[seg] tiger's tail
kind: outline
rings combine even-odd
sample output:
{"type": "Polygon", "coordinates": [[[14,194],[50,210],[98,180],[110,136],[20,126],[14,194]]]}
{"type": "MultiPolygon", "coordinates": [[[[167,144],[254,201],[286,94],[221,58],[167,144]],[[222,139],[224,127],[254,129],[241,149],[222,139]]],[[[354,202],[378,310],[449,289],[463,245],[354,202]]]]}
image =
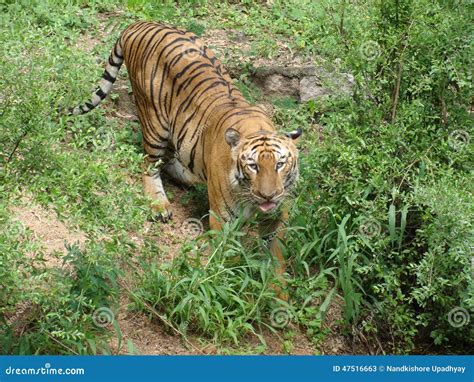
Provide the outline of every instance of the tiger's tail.
{"type": "Polygon", "coordinates": [[[124,60],[121,41],[119,37],[110,54],[108,61],[98,88],[92,95],[91,99],[83,104],[69,109],[68,112],[69,115],[78,115],[85,114],[97,107],[108,94],[112,88],[113,84],[116,80],[120,68],[124,60]]]}

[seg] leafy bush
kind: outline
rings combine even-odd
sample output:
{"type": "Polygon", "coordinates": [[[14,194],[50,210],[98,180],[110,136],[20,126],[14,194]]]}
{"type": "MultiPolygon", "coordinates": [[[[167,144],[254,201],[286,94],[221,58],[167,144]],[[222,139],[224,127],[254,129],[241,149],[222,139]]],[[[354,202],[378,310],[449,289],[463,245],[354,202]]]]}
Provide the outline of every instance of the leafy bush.
{"type": "Polygon", "coordinates": [[[261,242],[257,242],[242,244],[245,234],[241,232],[242,224],[241,220],[237,220],[231,224],[225,224],[222,232],[211,232],[205,236],[205,240],[189,244],[180,255],[175,258],[171,264],[160,264],[152,263],[150,271],[145,273],[135,295],[137,306],[147,310],[142,301],[163,314],[166,319],[184,335],[189,331],[200,333],[215,341],[232,341],[236,344],[245,334],[250,333],[260,336],[251,323],[261,326],[272,328],[269,319],[272,305],[284,304],[278,300],[272,287],[277,282],[273,273],[274,265],[271,257],[261,242]]]}
{"type": "MultiPolygon", "coordinates": [[[[289,115],[306,113],[306,147],[304,151],[300,197],[293,222],[306,228],[305,243],[315,249],[309,254],[318,269],[328,263],[339,268],[338,283],[345,298],[347,323],[355,323],[365,316],[376,317],[377,334],[389,344],[389,351],[401,352],[418,351],[416,344],[433,342],[447,351],[464,352],[473,337],[472,326],[468,326],[474,291],[471,262],[473,240],[472,183],[472,122],[469,113],[469,98],[473,90],[469,70],[469,22],[459,2],[438,4],[402,2],[384,2],[370,9],[369,36],[360,35],[348,40],[347,55],[342,57],[355,75],[357,85],[354,100],[327,100],[321,103],[307,105],[289,115]],[[348,244],[340,248],[341,235],[335,235],[334,226],[322,212],[329,206],[338,226],[345,227],[348,244]],[[465,318],[461,326],[452,323],[452,311],[461,307],[465,318]],[[334,252],[321,250],[321,242],[327,248],[349,251],[345,257],[334,256],[334,252]],[[377,49],[376,54],[368,57],[360,47],[368,43],[377,49]],[[314,121],[322,127],[324,138],[322,142],[315,130],[314,121]],[[367,304],[370,310],[362,309],[367,304]]],[[[276,115],[282,125],[291,121],[287,111],[276,115]]]]}

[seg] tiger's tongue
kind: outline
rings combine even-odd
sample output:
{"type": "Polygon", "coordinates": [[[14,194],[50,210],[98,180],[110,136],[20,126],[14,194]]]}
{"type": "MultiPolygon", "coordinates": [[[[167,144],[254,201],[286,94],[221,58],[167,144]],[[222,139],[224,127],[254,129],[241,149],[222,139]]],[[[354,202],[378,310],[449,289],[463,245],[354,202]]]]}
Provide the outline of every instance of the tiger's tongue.
{"type": "Polygon", "coordinates": [[[260,203],[259,207],[261,211],[266,212],[270,211],[271,210],[276,207],[276,203],[272,202],[265,202],[261,204],[260,203]]]}

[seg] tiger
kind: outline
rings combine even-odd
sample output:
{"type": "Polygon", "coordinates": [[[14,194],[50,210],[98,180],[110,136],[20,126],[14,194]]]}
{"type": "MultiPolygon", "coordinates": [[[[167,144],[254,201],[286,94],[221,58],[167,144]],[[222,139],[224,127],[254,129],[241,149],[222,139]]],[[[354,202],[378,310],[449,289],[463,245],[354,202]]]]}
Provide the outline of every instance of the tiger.
{"type": "Polygon", "coordinates": [[[142,132],[142,141],[145,153],[142,178],[145,195],[151,200],[151,208],[154,215],[165,223],[172,218],[170,203],[164,190],[161,175],[165,174],[186,187],[202,182],[207,185],[210,212],[209,225],[212,230],[220,230],[224,223],[233,219],[243,210],[246,217],[257,216],[260,235],[265,238],[269,237],[270,252],[276,259],[276,272],[282,282],[286,266],[279,243],[283,238],[282,226],[288,218],[288,209],[284,201],[296,184],[299,174],[297,141],[302,133],[302,128],[283,134],[278,133],[270,118],[260,107],[250,105],[245,99],[215,55],[195,34],[162,23],[141,21],[130,25],[121,33],[110,54],[100,83],[90,100],[69,110],[71,115],[85,114],[96,108],[111,90],[122,64],[126,64],[142,132]]]}

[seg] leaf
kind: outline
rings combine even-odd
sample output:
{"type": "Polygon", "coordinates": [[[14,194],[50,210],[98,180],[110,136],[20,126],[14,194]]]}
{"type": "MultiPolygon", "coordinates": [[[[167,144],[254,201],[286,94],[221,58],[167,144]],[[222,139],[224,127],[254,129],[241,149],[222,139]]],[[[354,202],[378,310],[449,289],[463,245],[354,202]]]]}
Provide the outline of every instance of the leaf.
{"type": "Polygon", "coordinates": [[[336,290],[336,289],[334,286],[329,292],[320,307],[320,311],[324,313],[326,312],[336,290]]]}
{"type": "Polygon", "coordinates": [[[399,237],[398,242],[399,250],[401,247],[401,245],[403,240],[404,234],[406,228],[408,209],[408,205],[405,205],[402,210],[401,213],[401,220],[399,237]]]}
{"type": "Polygon", "coordinates": [[[97,349],[95,341],[93,339],[89,339],[88,337],[87,342],[88,343],[91,350],[92,354],[97,354],[97,349]]]}
{"type": "Polygon", "coordinates": [[[389,208],[389,228],[390,238],[393,244],[397,239],[396,226],[396,212],[395,205],[391,204],[389,208]]]}
{"type": "Polygon", "coordinates": [[[139,353],[134,344],[130,339],[127,339],[127,350],[130,355],[135,355],[139,354],[139,353]]]}

